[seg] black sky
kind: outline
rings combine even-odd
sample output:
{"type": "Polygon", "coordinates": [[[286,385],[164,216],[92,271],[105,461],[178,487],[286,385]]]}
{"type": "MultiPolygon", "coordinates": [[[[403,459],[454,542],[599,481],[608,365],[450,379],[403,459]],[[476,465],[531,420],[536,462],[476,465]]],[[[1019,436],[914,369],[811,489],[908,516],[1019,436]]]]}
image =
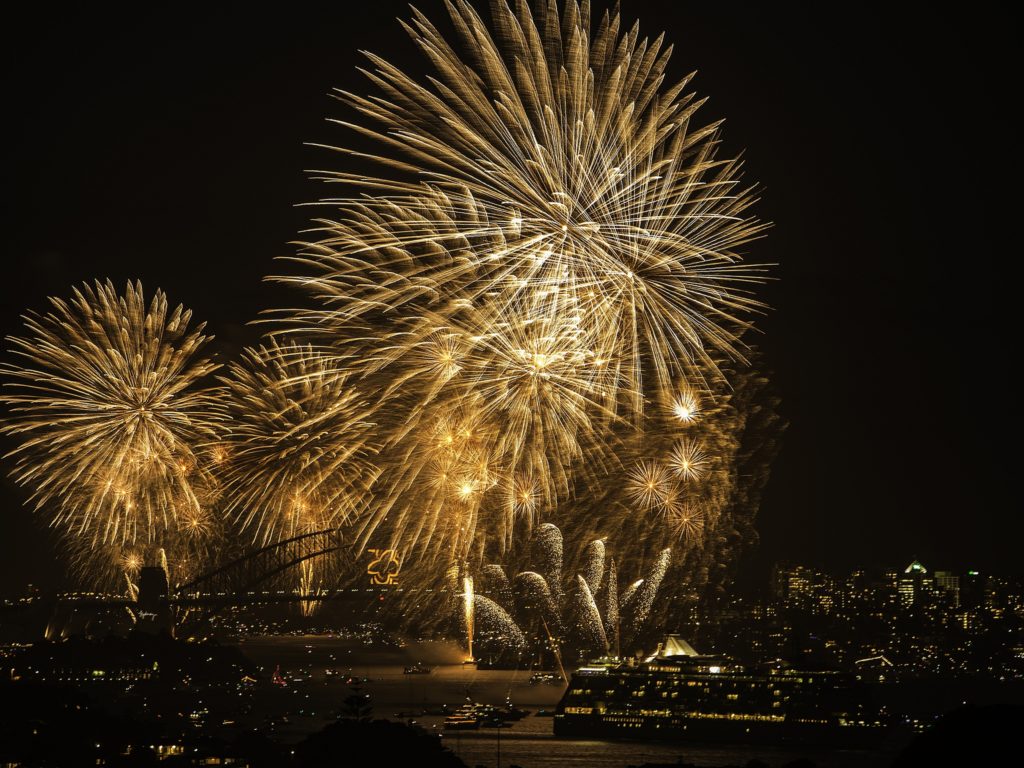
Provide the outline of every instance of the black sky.
{"type": "MultiPolygon", "coordinates": [[[[750,257],[780,264],[764,294],[775,309],[761,322],[763,348],[790,424],[760,515],[761,547],[751,566],[787,558],[842,569],[861,564],[906,562],[915,554],[928,564],[1019,572],[1020,504],[1007,503],[1013,471],[1018,419],[1008,371],[1015,356],[1011,266],[1018,260],[1010,207],[1017,180],[1018,136],[1008,114],[1019,98],[1009,20],[976,4],[956,15],[865,5],[740,9],[731,4],[622,0],[624,12],[676,44],[671,74],[699,71],[694,87],[711,99],[702,110],[707,120],[725,117],[725,149],[745,152],[747,177],[764,188],[756,213],[776,224],[750,257]]],[[[347,113],[327,95],[332,86],[363,90],[358,49],[376,51],[413,71],[426,69],[394,18],[408,16],[404,2],[378,1],[259,10],[252,5],[201,11],[138,6],[128,18],[96,5],[60,15],[43,6],[8,32],[4,57],[4,260],[0,333],[17,332],[20,312],[93,277],[141,278],[150,291],[158,286],[208,321],[224,356],[257,337],[245,324],[263,308],[293,304],[290,294],[261,282],[312,213],[295,205],[327,194],[302,169],[342,167],[343,157],[304,146],[303,142],[343,143],[347,135],[324,121],[347,113]]],[[[61,571],[42,521],[20,507],[24,494],[6,481],[0,496],[0,593],[20,592],[26,580],[52,585],[61,571]]],[[[417,3],[432,19],[443,16],[439,0],[417,3]]]]}

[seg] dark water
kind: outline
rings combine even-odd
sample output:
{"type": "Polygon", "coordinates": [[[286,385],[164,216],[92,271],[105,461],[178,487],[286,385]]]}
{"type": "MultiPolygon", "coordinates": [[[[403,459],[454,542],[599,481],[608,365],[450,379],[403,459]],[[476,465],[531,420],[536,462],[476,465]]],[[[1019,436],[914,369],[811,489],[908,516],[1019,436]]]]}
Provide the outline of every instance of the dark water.
{"type": "MultiPolygon", "coordinates": [[[[509,697],[516,706],[531,710],[552,709],[562,695],[562,687],[529,684],[532,670],[481,670],[459,663],[463,653],[453,644],[419,644],[391,650],[326,636],[275,636],[246,640],[241,645],[243,652],[268,672],[279,664],[284,675],[308,670],[311,675],[284,688],[261,692],[260,711],[288,711],[290,722],[278,728],[279,737],[297,740],[330,722],[344,698],[352,692],[342,676],[326,677],[328,667],[369,680],[361,688],[372,696],[373,717],[404,720],[411,713],[447,704],[456,706],[468,700],[501,705],[509,697]],[[404,665],[422,661],[434,667],[430,675],[404,675],[404,665]]],[[[673,763],[680,761],[708,768],[743,765],[755,758],[775,768],[800,758],[808,758],[822,768],[882,768],[892,757],[868,751],[774,749],[758,746],[559,739],[552,736],[552,719],[531,715],[505,729],[461,732],[442,732],[443,716],[415,715],[415,720],[424,727],[441,733],[445,743],[471,767],[497,768],[500,748],[500,766],[529,768],[618,768],[650,762],[673,763]]]]}

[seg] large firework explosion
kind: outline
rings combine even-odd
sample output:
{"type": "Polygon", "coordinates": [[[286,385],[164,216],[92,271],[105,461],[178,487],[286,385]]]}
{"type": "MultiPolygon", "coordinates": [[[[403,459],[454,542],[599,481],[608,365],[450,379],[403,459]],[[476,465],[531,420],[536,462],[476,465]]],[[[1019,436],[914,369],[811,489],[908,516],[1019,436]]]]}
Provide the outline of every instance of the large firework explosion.
{"type": "Polygon", "coordinates": [[[739,182],[739,162],[717,158],[718,124],[697,124],[698,99],[687,90],[689,78],[665,87],[669,49],[621,28],[618,14],[605,14],[592,37],[589,5],[540,3],[535,18],[526,3],[493,3],[490,27],[467,2],[448,3],[457,42],[454,46],[418,11],[405,27],[435,69],[428,80],[414,78],[373,54],[366,74],[377,91],[374,95],[337,94],[358,116],[341,122],[377,151],[340,150],[383,166],[381,175],[326,170],[321,177],[359,193],[324,201],[334,212],[320,220],[296,261],[298,274],[278,278],[316,298],[313,308],[283,313],[284,324],[348,366],[356,380],[384,393],[380,497],[359,528],[360,542],[383,542],[436,564],[448,559],[496,557],[525,538],[538,520],[555,519],[606,481],[631,490],[628,509],[690,539],[700,539],[713,512],[690,502],[690,488],[711,472],[712,450],[682,432],[673,446],[653,450],[646,438],[664,410],[683,426],[727,390],[724,368],[743,359],[742,334],[758,304],[747,288],[761,279],[760,269],[743,263],[738,252],[764,228],[746,212],[754,197],[739,182]],[[637,463],[635,443],[656,454],[637,463]]]}
{"type": "Polygon", "coordinates": [[[121,296],[110,282],[76,288],[70,300],[53,299],[50,313],[25,315],[25,335],[7,339],[18,364],[3,364],[6,385],[2,397],[10,412],[2,430],[19,441],[12,451],[14,479],[31,489],[33,501],[71,543],[84,568],[95,568],[90,553],[112,563],[157,546],[190,549],[186,543],[195,541],[197,554],[217,522],[210,513],[217,490],[203,447],[216,437],[217,416],[210,393],[198,384],[217,367],[199,354],[207,340],[201,324],[190,329],[191,313],[180,306],[169,312],[166,296],[158,290],[147,306],[140,284],[129,284],[121,296]]]}
{"type": "MultiPolygon", "coordinates": [[[[225,525],[235,526],[255,547],[323,528],[340,527],[356,554],[366,548],[397,549],[405,583],[440,586],[453,565],[470,579],[488,564],[511,573],[555,521],[584,561],[569,564],[578,579],[565,586],[552,564],[535,566],[555,605],[576,594],[609,639],[609,615],[650,599],[640,581],[653,568],[665,571],[677,597],[721,585],[737,543],[749,537],[773,442],[764,438],[777,419],[742,338],[760,304],[750,292],[763,271],[742,261],[741,252],[765,227],[747,213],[754,196],[740,181],[740,162],[719,156],[719,123],[700,124],[689,78],[667,85],[670,48],[623,28],[617,11],[592,24],[589,4],[542,2],[535,8],[494,2],[489,25],[465,0],[451,0],[452,44],[418,11],[405,27],[434,69],[421,81],[370,54],[371,96],[338,92],[353,115],[338,122],[357,134],[347,154],[381,168],[375,175],[346,170],[319,174],[346,191],[330,200],[283,281],[304,291],[310,307],[275,313],[277,339],[245,352],[220,381],[217,407],[200,381],[216,367],[196,354],[206,340],[180,308],[170,315],[160,292],[147,311],[138,285],[119,298],[108,284],[82,289],[48,315],[27,317],[28,336],[10,341],[22,365],[4,365],[12,416],[3,429],[18,440],[14,474],[63,532],[82,567],[128,574],[155,551],[184,563],[198,562],[225,525]],[[617,562],[597,568],[598,544],[614,544],[617,562]]],[[[308,595],[335,575],[309,563],[297,586],[308,595]]]]}

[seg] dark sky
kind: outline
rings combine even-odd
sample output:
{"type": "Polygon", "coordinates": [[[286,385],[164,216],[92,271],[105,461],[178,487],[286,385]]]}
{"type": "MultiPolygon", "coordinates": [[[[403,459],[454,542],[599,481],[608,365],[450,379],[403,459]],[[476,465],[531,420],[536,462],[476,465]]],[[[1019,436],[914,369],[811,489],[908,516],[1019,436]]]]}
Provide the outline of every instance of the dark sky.
{"type": "MultiPolygon", "coordinates": [[[[741,13],[734,5],[623,1],[624,11],[676,44],[671,74],[699,71],[694,87],[709,98],[705,119],[725,118],[725,148],[745,152],[747,177],[764,187],[757,213],[776,224],[750,256],[780,265],[764,294],[773,307],[760,341],[790,424],[758,521],[763,542],[750,567],[785,558],[840,569],[871,563],[905,563],[915,554],[928,564],[1019,572],[1020,504],[1008,504],[1012,453],[1019,420],[1008,380],[1016,346],[1005,340],[1011,321],[1010,267],[1020,249],[1011,240],[1010,201],[1019,149],[1007,112],[1020,97],[1010,66],[1012,23],[973,3],[954,16],[860,4],[808,10],[769,4],[741,13]]],[[[302,142],[343,142],[347,136],[324,119],[347,114],[327,94],[333,86],[362,89],[359,49],[370,49],[413,70],[424,66],[394,18],[407,15],[405,3],[376,0],[265,11],[250,5],[210,11],[164,10],[143,4],[128,18],[96,5],[59,15],[44,7],[9,31],[4,47],[4,218],[1,332],[16,332],[20,312],[93,277],[141,278],[149,291],[159,286],[207,321],[225,355],[256,337],[245,324],[263,308],[291,304],[290,295],[261,282],[311,215],[295,205],[326,193],[302,169],[341,166],[342,157],[304,146],[302,142]]],[[[0,493],[0,593],[20,592],[26,581],[53,583],[61,571],[43,522],[21,507],[23,493],[6,482],[0,493]]],[[[417,3],[434,19],[442,16],[440,0],[417,3]]]]}

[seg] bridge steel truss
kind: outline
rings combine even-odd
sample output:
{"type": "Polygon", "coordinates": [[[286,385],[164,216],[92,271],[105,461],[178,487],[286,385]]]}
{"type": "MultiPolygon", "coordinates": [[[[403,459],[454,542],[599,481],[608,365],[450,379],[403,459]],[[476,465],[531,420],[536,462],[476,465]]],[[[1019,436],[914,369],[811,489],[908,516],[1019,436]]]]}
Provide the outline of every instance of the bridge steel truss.
{"type": "MultiPolygon", "coordinates": [[[[244,604],[246,596],[255,592],[257,587],[278,575],[307,561],[339,551],[344,547],[338,529],[324,529],[283,540],[246,554],[172,589],[168,600],[178,606],[220,606],[244,604]]],[[[310,597],[286,592],[286,598],[299,600],[310,597]]],[[[254,602],[264,602],[266,597],[255,597],[254,602]]]]}

